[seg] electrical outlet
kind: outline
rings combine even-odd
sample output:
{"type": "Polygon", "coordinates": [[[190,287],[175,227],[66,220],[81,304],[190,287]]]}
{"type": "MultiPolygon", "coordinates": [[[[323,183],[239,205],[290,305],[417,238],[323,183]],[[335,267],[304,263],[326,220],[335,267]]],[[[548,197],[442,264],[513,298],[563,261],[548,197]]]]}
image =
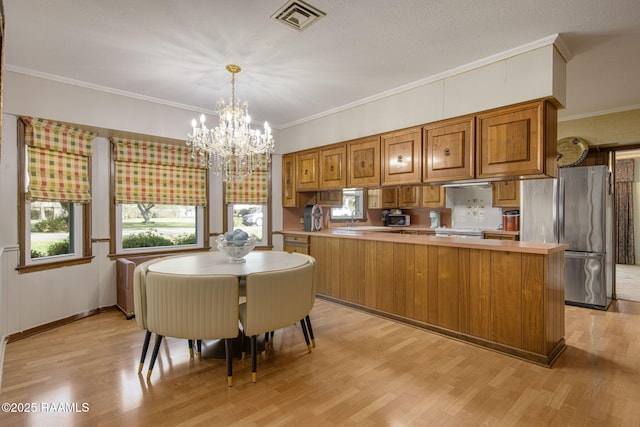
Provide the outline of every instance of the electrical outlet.
{"type": "Polygon", "coordinates": [[[304,217],[300,217],[299,222],[301,223],[299,224],[304,224],[304,217]]]}

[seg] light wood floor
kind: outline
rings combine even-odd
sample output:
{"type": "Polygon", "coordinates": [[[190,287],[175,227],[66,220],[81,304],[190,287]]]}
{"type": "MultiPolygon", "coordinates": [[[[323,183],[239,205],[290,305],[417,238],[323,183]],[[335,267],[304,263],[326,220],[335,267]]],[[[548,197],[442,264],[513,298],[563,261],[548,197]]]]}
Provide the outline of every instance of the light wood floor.
{"type": "Polygon", "coordinates": [[[17,414],[0,413],[0,425],[65,426],[170,426],[179,425],[300,426],[389,426],[470,426],[483,425],[512,426],[639,426],[640,418],[640,303],[617,301],[607,312],[566,306],[566,338],[568,346],[552,369],[546,368],[318,299],[312,315],[318,346],[308,355],[299,329],[293,326],[276,333],[275,350],[259,359],[257,384],[251,384],[250,362],[234,360],[234,387],[226,388],[224,361],[189,359],[184,340],[170,339],[164,346],[150,382],[136,373],[144,332],[117,312],[107,312],[7,345],[1,399],[4,403],[67,403],[88,404],[89,412],[17,414]]]}
{"type": "Polygon", "coordinates": [[[618,299],[640,302],[640,265],[630,265],[616,264],[616,295],[618,299]]]}

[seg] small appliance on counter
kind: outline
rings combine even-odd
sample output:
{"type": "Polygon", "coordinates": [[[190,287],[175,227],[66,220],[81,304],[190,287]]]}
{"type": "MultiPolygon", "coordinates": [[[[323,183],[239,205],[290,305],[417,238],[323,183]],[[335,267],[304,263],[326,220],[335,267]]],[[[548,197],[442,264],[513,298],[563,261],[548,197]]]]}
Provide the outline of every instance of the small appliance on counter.
{"type": "Polygon", "coordinates": [[[519,219],[520,215],[519,210],[510,210],[503,213],[503,230],[508,231],[519,231],[519,219]]]}
{"type": "Polygon", "coordinates": [[[431,228],[436,228],[440,227],[440,212],[432,211],[430,211],[430,215],[429,213],[431,223],[430,224],[431,228]]]}
{"type": "Polygon", "coordinates": [[[304,231],[318,231],[322,230],[323,222],[323,214],[322,207],[317,204],[313,205],[309,205],[305,206],[304,213],[304,231]]]}
{"type": "Polygon", "coordinates": [[[386,216],[385,226],[394,227],[394,226],[399,227],[409,226],[411,222],[410,221],[410,215],[406,214],[398,213],[391,213],[386,216]]]}

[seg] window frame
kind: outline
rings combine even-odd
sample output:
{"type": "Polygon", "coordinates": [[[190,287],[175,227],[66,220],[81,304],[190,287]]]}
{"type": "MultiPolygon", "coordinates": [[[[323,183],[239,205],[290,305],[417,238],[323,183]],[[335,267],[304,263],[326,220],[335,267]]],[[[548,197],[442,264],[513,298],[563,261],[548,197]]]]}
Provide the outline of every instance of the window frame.
{"type": "MultiPolygon", "coordinates": [[[[20,274],[30,272],[47,270],[72,265],[83,264],[91,262],[92,257],[91,234],[91,202],[82,204],[74,203],[74,214],[73,229],[69,232],[75,238],[74,250],[72,254],[40,258],[34,261],[30,256],[30,202],[26,200],[26,157],[25,134],[26,124],[17,116],[18,128],[17,138],[18,152],[18,230],[19,260],[16,269],[20,274]]],[[[92,166],[93,156],[88,163],[88,177],[90,188],[92,184],[92,166]]]]}

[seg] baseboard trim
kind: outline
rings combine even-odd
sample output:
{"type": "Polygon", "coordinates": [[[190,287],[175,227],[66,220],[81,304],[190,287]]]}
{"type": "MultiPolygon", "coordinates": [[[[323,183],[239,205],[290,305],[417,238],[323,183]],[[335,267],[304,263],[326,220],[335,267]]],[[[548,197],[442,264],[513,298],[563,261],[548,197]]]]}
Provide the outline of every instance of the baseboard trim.
{"type": "Polygon", "coordinates": [[[117,310],[117,306],[102,307],[89,310],[61,319],[41,325],[8,335],[6,341],[9,343],[13,342],[39,334],[46,331],[51,330],[84,318],[103,312],[117,310]]]}

